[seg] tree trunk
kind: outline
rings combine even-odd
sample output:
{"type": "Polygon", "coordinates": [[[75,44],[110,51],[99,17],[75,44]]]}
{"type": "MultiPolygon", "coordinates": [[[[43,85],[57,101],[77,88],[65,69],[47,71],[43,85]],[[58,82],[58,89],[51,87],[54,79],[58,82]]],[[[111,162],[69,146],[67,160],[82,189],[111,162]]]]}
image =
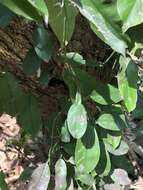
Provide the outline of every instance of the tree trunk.
{"type": "Polygon", "coordinates": [[[12,21],[10,25],[4,28],[0,28],[0,62],[10,63],[15,64],[22,62],[22,61],[31,45],[32,41],[32,35],[35,25],[35,24],[31,22],[27,22],[26,20],[20,18],[16,18],[16,19],[12,21]]]}

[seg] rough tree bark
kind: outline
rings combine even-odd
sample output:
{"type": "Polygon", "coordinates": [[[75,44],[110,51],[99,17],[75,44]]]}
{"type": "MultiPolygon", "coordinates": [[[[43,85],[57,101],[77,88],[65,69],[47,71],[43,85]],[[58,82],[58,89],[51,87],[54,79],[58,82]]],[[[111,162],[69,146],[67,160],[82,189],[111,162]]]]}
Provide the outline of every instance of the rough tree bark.
{"type": "Polygon", "coordinates": [[[22,61],[31,45],[32,39],[32,35],[34,28],[35,24],[31,22],[27,22],[26,20],[19,18],[17,18],[11,22],[10,25],[4,28],[0,28],[0,62],[11,63],[17,64],[18,63],[22,62],[22,61]]]}

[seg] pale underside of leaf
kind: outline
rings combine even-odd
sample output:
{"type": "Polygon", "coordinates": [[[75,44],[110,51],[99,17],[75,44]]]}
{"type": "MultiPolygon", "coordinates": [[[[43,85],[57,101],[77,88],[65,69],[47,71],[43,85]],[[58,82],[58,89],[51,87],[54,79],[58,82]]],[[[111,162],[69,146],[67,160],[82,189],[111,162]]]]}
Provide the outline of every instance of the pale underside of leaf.
{"type": "Polygon", "coordinates": [[[70,133],[73,137],[77,139],[81,138],[84,134],[86,130],[87,126],[87,114],[85,109],[83,105],[81,104],[74,103],[69,110],[67,118],[68,128],[70,133]]]}
{"type": "Polygon", "coordinates": [[[28,190],[46,190],[48,186],[50,178],[50,170],[48,164],[49,163],[43,163],[45,164],[41,164],[38,168],[36,168],[31,177],[31,180],[28,187],[28,190]]]}

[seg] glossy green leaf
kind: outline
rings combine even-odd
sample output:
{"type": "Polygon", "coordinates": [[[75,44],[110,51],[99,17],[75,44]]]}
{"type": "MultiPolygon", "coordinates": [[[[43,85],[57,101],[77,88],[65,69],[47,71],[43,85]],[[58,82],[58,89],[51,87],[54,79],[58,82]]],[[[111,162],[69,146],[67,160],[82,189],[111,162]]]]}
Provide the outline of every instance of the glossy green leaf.
{"type": "Polygon", "coordinates": [[[137,89],[138,75],[137,68],[134,62],[132,62],[129,58],[125,58],[121,57],[120,60],[120,64],[122,69],[120,73],[118,75],[118,84],[120,93],[124,101],[126,107],[129,113],[135,109],[137,101],[137,89]]]}
{"type": "Polygon", "coordinates": [[[44,0],[27,0],[30,4],[31,2],[32,7],[33,6],[43,14],[41,15],[48,16],[48,9],[46,4],[44,0]]]}
{"type": "Polygon", "coordinates": [[[121,0],[117,0],[117,5],[118,11],[120,16],[123,21],[123,31],[126,32],[129,28],[140,24],[143,23],[143,0],[127,0],[125,1],[121,0]]]}
{"type": "Polygon", "coordinates": [[[101,140],[100,142],[100,151],[101,149],[100,159],[94,171],[95,171],[95,174],[93,175],[97,175],[101,177],[106,176],[108,175],[111,169],[111,163],[109,153],[108,153],[104,144],[101,140]]]}
{"type": "Polygon", "coordinates": [[[84,169],[85,168],[75,168],[75,175],[76,179],[77,179],[82,182],[82,183],[86,185],[91,186],[93,185],[95,181],[93,176],[92,175],[87,173],[84,169]]]}
{"type": "Polygon", "coordinates": [[[16,15],[12,12],[6,7],[1,4],[0,5],[0,27],[4,27],[8,25],[10,22],[16,15]]]}
{"type": "Polygon", "coordinates": [[[9,190],[8,186],[5,181],[4,176],[4,175],[1,171],[0,174],[0,189],[3,190],[9,190]]]}
{"type": "Polygon", "coordinates": [[[116,131],[120,131],[120,127],[119,129],[117,121],[118,118],[115,118],[112,114],[108,114],[104,113],[106,114],[102,114],[98,119],[96,123],[101,127],[105,129],[116,131]]]}
{"type": "Polygon", "coordinates": [[[82,168],[88,173],[92,171],[96,166],[98,163],[100,155],[100,148],[99,143],[98,136],[95,129],[94,130],[93,126],[88,126],[87,130],[82,139],[77,140],[77,142],[75,152],[75,157],[76,167],[78,168],[82,168]]]}
{"type": "Polygon", "coordinates": [[[42,164],[36,168],[32,174],[31,179],[28,186],[28,190],[46,190],[48,187],[50,179],[50,169],[48,164],[47,162],[43,164],[42,164]]]}
{"type": "Polygon", "coordinates": [[[101,176],[108,176],[109,173],[111,169],[111,165],[110,156],[107,150],[105,151],[106,153],[106,166],[104,171],[101,176]]]}
{"type": "Polygon", "coordinates": [[[93,90],[90,96],[92,100],[93,100],[98,103],[103,105],[107,105],[111,102],[113,102],[118,103],[121,99],[121,97],[119,93],[119,90],[113,86],[109,84],[107,85],[99,85],[97,88],[97,90],[93,90]]]}
{"type": "Polygon", "coordinates": [[[77,104],[81,104],[82,102],[82,97],[80,93],[78,92],[76,93],[75,102],[77,104]]]}
{"type": "Polygon", "coordinates": [[[30,94],[29,94],[25,96],[25,101],[24,99],[25,103],[24,101],[25,105],[24,108],[19,116],[19,118],[18,118],[21,125],[25,130],[33,136],[35,136],[39,131],[42,125],[41,118],[40,110],[39,109],[38,102],[34,96],[30,94]]]}
{"type": "Polygon", "coordinates": [[[66,143],[69,142],[70,142],[70,135],[68,130],[67,121],[65,121],[65,122],[61,129],[61,141],[66,143]]]}
{"type": "Polygon", "coordinates": [[[74,30],[75,22],[75,18],[77,14],[77,10],[76,9],[70,2],[71,1],[63,0],[62,1],[56,0],[46,0],[47,6],[48,4],[49,16],[49,22],[52,28],[52,29],[56,35],[61,44],[62,48],[65,44],[66,46],[68,42],[71,38],[74,30]]]}
{"type": "Polygon", "coordinates": [[[21,1],[17,0],[0,0],[0,3],[4,5],[9,8],[9,9],[17,14],[22,16],[26,18],[34,20],[39,21],[41,20],[41,16],[40,16],[38,11],[26,0],[19,0],[21,1]]]}
{"type": "Polygon", "coordinates": [[[107,18],[114,22],[119,22],[121,20],[118,13],[117,8],[117,1],[112,1],[109,3],[101,2],[101,0],[97,0],[97,4],[99,2],[101,9],[102,7],[102,12],[107,16],[105,17],[109,17],[107,18]]]}
{"type": "Polygon", "coordinates": [[[68,112],[67,118],[68,128],[70,133],[73,137],[77,139],[81,138],[84,134],[86,130],[87,126],[87,114],[85,109],[83,105],[80,103],[74,102],[76,103],[73,103],[68,112]]]}
{"type": "Polygon", "coordinates": [[[115,136],[108,133],[106,138],[103,139],[104,141],[110,144],[113,148],[114,149],[116,149],[120,143],[121,139],[121,136],[115,136]]]}
{"type": "Polygon", "coordinates": [[[126,142],[122,141],[121,142],[119,146],[120,147],[116,147],[118,148],[114,150],[112,146],[109,144],[105,142],[106,150],[107,148],[108,152],[110,152],[112,154],[118,156],[116,155],[120,156],[118,155],[123,155],[127,153],[129,149],[129,148],[126,142]]]}
{"type": "Polygon", "coordinates": [[[45,61],[47,61],[47,63],[50,59],[52,55],[52,44],[50,38],[46,29],[43,29],[45,28],[41,26],[39,27],[38,27],[34,33],[33,41],[34,41],[35,50],[38,56],[45,61]]]}
{"type": "Polygon", "coordinates": [[[55,190],[66,190],[67,184],[66,180],[67,174],[67,167],[65,161],[62,159],[60,159],[56,162],[55,167],[55,190]]]}
{"type": "Polygon", "coordinates": [[[36,53],[34,49],[35,48],[31,48],[28,52],[24,60],[23,65],[22,64],[25,73],[30,76],[31,75],[35,74],[37,70],[38,70],[41,65],[42,61],[36,53]]]}
{"type": "MultiPolygon", "coordinates": [[[[105,144],[104,145],[103,141],[99,140],[100,147],[101,153],[100,154],[100,158],[98,163],[94,170],[91,172],[92,176],[97,176],[98,174],[98,176],[102,175],[105,170],[107,161],[106,153],[105,144]]],[[[101,131],[100,130],[98,135],[100,139],[101,137],[102,139],[101,132],[101,131]]]]}
{"type": "Polygon", "coordinates": [[[75,75],[73,76],[72,73],[70,73],[75,79],[74,81],[76,84],[78,88],[83,96],[89,96],[96,102],[103,105],[113,104],[114,102],[117,103],[122,100],[118,89],[113,86],[109,84],[104,84],[102,83],[94,77],[90,75],[86,72],[85,71],[78,68],[74,68],[75,75]]]}
{"type": "Polygon", "coordinates": [[[83,57],[84,56],[82,56],[79,54],[75,52],[68,52],[70,53],[62,54],[61,55],[61,61],[63,61],[65,63],[72,64],[76,66],[83,65],[87,64],[86,63],[86,62],[83,57]]]}
{"type": "MultiPolygon", "coordinates": [[[[119,106],[115,105],[117,106],[113,105],[115,106],[112,105],[112,106],[103,107],[102,112],[103,110],[103,114],[111,115],[111,116],[113,120],[120,130],[124,130],[129,127],[129,123],[128,123],[125,115],[123,110],[121,108],[119,104],[119,106]]],[[[120,134],[121,136],[120,131],[114,131],[112,130],[107,132],[114,136],[119,136],[120,134]]],[[[108,128],[109,127],[105,128],[108,129],[108,128]]]]}
{"type": "Polygon", "coordinates": [[[125,41],[121,38],[120,33],[121,32],[117,31],[116,27],[113,26],[113,24],[110,24],[109,20],[105,17],[101,6],[95,1],[93,0],[89,1],[85,0],[80,0],[79,3],[76,3],[77,6],[82,15],[84,16],[92,23],[93,27],[95,26],[94,30],[93,28],[92,28],[95,33],[98,31],[98,33],[101,33],[99,37],[103,36],[102,37],[101,39],[105,41],[104,42],[111,46],[114,50],[124,55],[125,55],[125,51],[127,47],[127,45],[125,41]]]}

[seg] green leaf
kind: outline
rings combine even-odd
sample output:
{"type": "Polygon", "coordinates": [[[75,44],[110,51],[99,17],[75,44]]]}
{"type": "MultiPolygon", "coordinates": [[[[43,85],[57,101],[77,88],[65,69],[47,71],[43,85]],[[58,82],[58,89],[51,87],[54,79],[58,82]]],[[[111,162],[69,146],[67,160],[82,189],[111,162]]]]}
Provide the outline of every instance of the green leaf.
{"type": "Polygon", "coordinates": [[[56,162],[55,167],[55,190],[65,190],[67,186],[66,178],[67,176],[67,169],[65,161],[62,159],[60,159],[56,162]]]}
{"type": "Polygon", "coordinates": [[[21,181],[25,181],[29,180],[35,168],[33,167],[29,167],[25,168],[23,172],[21,174],[19,180],[21,181]]]}
{"type": "Polygon", "coordinates": [[[70,2],[71,1],[65,0],[60,1],[58,0],[46,0],[47,6],[48,4],[49,16],[49,22],[52,28],[52,29],[56,35],[61,44],[62,48],[65,44],[66,46],[68,42],[71,38],[74,30],[75,22],[75,18],[77,14],[77,10],[76,9],[70,2]]]}
{"type": "Polygon", "coordinates": [[[91,186],[95,183],[94,177],[90,174],[87,173],[84,169],[85,168],[75,168],[75,175],[76,179],[77,179],[82,182],[82,183],[86,185],[91,186]]]}
{"type": "Polygon", "coordinates": [[[101,1],[101,0],[97,0],[97,3],[99,1],[101,9],[102,7],[102,12],[107,16],[105,17],[109,17],[107,18],[114,22],[119,22],[121,20],[118,13],[117,8],[117,1],[112,1],[109,3],[104,2],[106,3],[102,2],[101,1]]]}
{"type": "Polygon", "coordinates": [[[71,156],[74,156],[75,148],[76,144],[75,146],[75,143],[71,142],[73,143],[68,143],[63,145],[63,148],[65,152],[71,156]]]}
{"type": "Polygon", "coordinates": [[[75,100],[75,104],[81,104],[82,102],[82,98],[80,93],[78,91],[76,94],[75,100]]]}
{"type": "Polygon", "coordinates": [[[28,190],[46,190],[48,187],[50,179],[50,171],[48,163],[46,163],[48,162],[44,163],[37,167],[32,174],[30,182],[28,186],[28,190]]]}
{"type": "Polygon", "coordinates": [[[106,166],[104,171],[101,176],[108,176],[109,173],[111,169],[111,165],[110,156],[108,152],[106,151],[108,150],[105,150],[106,154],[106,160],[107,158],[106,165],[106,166]]]}
{"type": "Polygon", "coordinates": [[[48,9],[46,4],[44,0],[27,0],[31,5],[41,12],[44,16],[48,16],[48,9]]]}
{"type": "Polygon", "coordinates": [[[108,143],[109,144],[114,148],[112,149],[116,149],[120,143],[121,139],[121,136],[118,136],[112,135],[108,133],[106,138],[103,139],[103,141],[108,143]]]}
{"type": "Polygon", "coordinates": [[[100,36],[98,35],[102,40],[109,45],[116,51],[124,55],[125,55],[125,51],[127,47],[127,46],[126,42],[122,39],[120,33],[113,24],[111,24],[109,20],[108,18],[107,20],[102,11],[103,11],[102,8],[96,1],[92,0],[89,1],[85,0],[80,0],[79,3],[76,3],[77,6],[82,15],[86,17],[92,24],[93,27],[92,28],[94,32],[98,34],[100,33],[100,36]]]}
{"type": "Polygon", "coordinates": [[[19,122],[24,129],[33,136],[34,136],[38,133],[40,129],[42,124],[41,120],[41,116],[40,111],[38,105],[38,103],[36,99],[33,95],[29,94],[25,96],[25,101],[24,99],[25,105],[25,106],[20,115],[19,116],[19,122]]]}
{"type": "Polygon", "coordinates": [[[2,113],[5,112],[8,114],[13,115],[18,114],[23,106],[23,102],[21,101],[22,93],[14,76],[8,72],[6,71],[0,78],[0,90],[1,88],[0,95],[0,110],[2,113]]]}
{"type": "Polygon", "coordinates": [[[117,119],[119,118],[115,118],[114,115],[106,113],[104,114],[102,114],[98,119],[96,123],[101,127],[105,129],[116,131],[120,131],[120,127],[119,129],[117,119]]]}
{"type": "Polygon", "coordinates": [[[130,174],[134,172],[134,168],[131,162],[126,155],[123,155],[119,156],[113,156],[111,157],[112,167],[115,168],[120,168],[124,169],[130,174]]]}
{"type": "Polygon", "coordinates": [[[70,135],[68,130],[67,121],[65,121],[65,122],[61,129],[61,141],[66,143],[69,142],[70,142],[70,135]]]}
{"type": "Polygon", "coordinates": [[[126,154],[128,152],[129,148],[127,144],[128,143],[126,143],[123,141],[122,140],[118,148],[114,150],[113,147],[109,144],[105,142],[104,141],[107,151],[108,149],[108,153],[109,152],[112,154],[117,156],[118,154],[118,156],[126,154]]]}
{"type": "Polygon", "coordinates": [[[68,128],[70,133],[73,137],[77,139],[81,138],[84,134],[86,130],[87,126],[87,115],[86,111],[84,107],[81,103],[75,103],[77,102],[73,103],[68,112],[67,118],[68,128]]]}
{"type": "MultiPolygon", "coordinates": [[[[117,103],[122,100],[118,89],[113,86],[109,84],[104,84],[102,83],[94,77],[90,75],[86,72],[85,71],[78,68],[73,68],[74,74],[72,72],[68,72],[73,78],[73,83],[77,83],[76,84],[79,90],[83,96],[91,96],[92,99],[96,102],[103,105],[113,104],[114,102],[117,103]]],[[[69,80],[69,85],[70,83],[70,78],[69,80]]]]}
{"type": "Polygon", "coordinates": [[[133,110],[131,115],[133,119],[134,121],[134,119],[141,120],[143,117],[143,95],[142,90],[141,92],[138,88],[137,96],[138,94],[137,101],[136,108],[133,110]]]}
{"type": "Polygon", "coordinates": [[[48,86],[48,84],[51,78],[50,77],[49,71],[45,69],[42,69],[40,74],[39,83],[43,86],[48,86]]]}
{"type": "Polygon", "coordinates": [[[106,149],[104,143],[100,141],[100,148],[102,151],[100,155],[100,159],[95,169],[95,174],[101,177],[106,176],[108,175],[111,169],[111,163],[109,154],[106,149]]]}
{"type": "Polygon", "coordinates": [[[41,65],[42,60],[39,58],[34,49],[35,48],[31,48],[28,52],[24,60],[23,65],[22,64],[25,73],[29,76],[35,74],[35,73],[39,68],[41,65]]]}
{"type": "Polygon", "coordinates": [[[92,100],[100,104],[104,105],[108,105],[110,103],[118,103],[121,99],[121,97],[119,93],[119,90],[113,86],[109,84],[108,85],[104,85],[100,84],[102,85],[98,84],[100,85],[96,86],[96,90],[93,90],[90,96],[92,100]]]}
{"type": "Polygon", "coordinates": [[[71,64],[72,66],[72,64],[76,66],[83,65],[87,64],[86,63],[86,62],[83,57],[84,56],[82,56],[79,54],[75,52],[68,52],[70,53],[62,54],[60,55],[61,59],[61,61],[63,61],[65,63],[71,64]]]}
{"type": "Polygon", "coordinates": [[[98,163],[100,155],[100,148],[99,143],[98,136],[94,127],[89,125],[86,132],[82,138],[82,139],[77,140],[75,152],[75,157],[76,167],[80,169],[81,168],[82,170],[82,168],[88,173],[92,171],[96,166],[98,163]]]}
{"type": "Polygon", "coordinates": [[[41,20],[41,16],[40,16],[38,11],[26,0],[19,0],[21,1],[17,0],[0,0],[0,3],[4,5],[9,8],[9,9],[17,14],[29,19],[40,21],[41,20]]]}
{"type": "Polygon", "coordinates": [[[0,174],[0,189],[3,190],[9,190],[8,186],[5,181],[4,176],[4,175],[1,171],[0,174]]]}
{"type": "MultiPolygon", "coordinates": [[[[121,107],[116,105],[117,106],[111,106],[103,107],[103,115],[104,113],[106,114],[110,114],[113,118],[114,122],[115,122],[119,129],[124,130],[129,127],[129,125],[127,121],[126,117],[123,110],[122,111],[121,107]]],[[[112,136],[112,134],[116,136],[120,135],[120,132],[112,131],[113,130],[107,132],[110,133],[112,136]]]]}
{"type": "Polygon", "coordinates": [[[13,14],[13,12],[12,12],[6,7],[1,4],[0,5],[0,27],[4,27],[8,25],[12,19],[17,15],[13,14]]]}
{"type": "Polygon", "coordinates": [[[76,84],[74,78],[72,74],[68,69],[64,69],[63,74],[63,79],[67,86],[68,86],[70,94],[70,96],[74,101],[75,94],[76,96],[77,89],[76,84]]]}
{"type": "Polygon", "coordinates": [[[126,107],[129,113],[135,109],[137,101],[137,89],[138,75],[137,68],[134,62],[132,62],[130,58],[126,58],[122,57],[120,59],[120,64],[122,69],[120,73],[119,73],[117,77],[118,77],[118,84],[120,93],[124,101],[126,107]]]}
{"type": "Polygon", "coordinates": [[[140,24],[143,23],[143,0],[127,0],[125,1],[121,0],[117,0],[117,4],[118,12],[120,16],[123,21],[123,31],[125,32],[130,28],[132,27],[140,24]]]}
{"type": "Polygon", "coordinates": [[[34,42],[35,50],[38,56],[45,61],[47,61],[47,63],[50,59],[52,55],[52,44],[49,36],[47,31],[43,28],[45,27],[39,26],[34,33],[34,37],[33,38],[34,42]]]}

